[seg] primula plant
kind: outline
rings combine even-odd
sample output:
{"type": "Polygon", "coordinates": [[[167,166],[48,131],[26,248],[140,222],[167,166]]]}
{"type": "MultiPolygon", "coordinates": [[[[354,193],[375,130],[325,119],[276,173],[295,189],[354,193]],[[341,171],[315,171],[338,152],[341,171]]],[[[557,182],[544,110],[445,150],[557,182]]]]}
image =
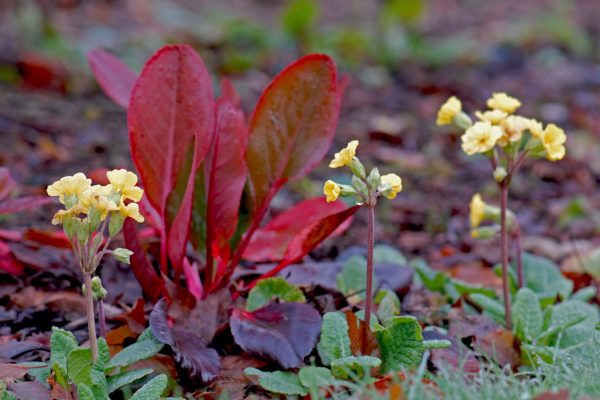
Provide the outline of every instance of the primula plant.
{"type": "MultiPolygon", "coordinates": [[[[47,187],[48,196],[57,197],[64,208],[55,213],[52,224],[62,224],[65,232],[71,244],[83,276],[83,291],[85,295],[87,307],[88,331],[92,357],[94,362],[98,359],[98,349],[95,323],[94,296],[100,305],[105,292],[98,277],[93,276],[103,256],[109,254],[119,261],[129,264],[131,251],[124,248],[112,250],[108,248],[110,242],[121,230],[126,217],[142,223],[145,218],[140,214],[138,203],[143,195],[143,190],[136,186],[138,177],[133,173],[122,169],[107,172],[107,177],[110,183],[106,185],[91,185],[92,181],[82,173],[64,177],[47,187]]],[[[103,324],[103,316],[100,323],[103,324]]]]}
{"type": "MultiPolygon", "coordinates": [[[[468,155],[482,154],[489,159],[494,178],[498,185],[500,193],[500,242],[505,320],[508,328],[512,328],[511,305],[509,290],[509,236],[510,232],[508,202],[508,194],[511,181],[519,168],[527,158],[539,158],[544,157],[551,161],[561,160],[565,155],[566,135],[562,129],[551,123],[545,126],[539,121],[516,114],[521,105],[520,101],[504,93],[495,93],[487,101],[488,110],[474,113],[478,121],[474,122],[462,109],[462,103],[454,96],[448,99],[440,108],[437,118],[437,125],[454,125],[464,130],[461,138],[463,151],[468,155]]],[[[472,224],[476,228],[486,209],[476,198],[472,210],[472,224]]],[[[523,284],[522,272],[519,266],[519,285],[523,284]]],[[[485,232],[479,230],[474,233],[480,235],[485,232]]],[[[488,207],[488,217],[493,217],[488,207]]]]}

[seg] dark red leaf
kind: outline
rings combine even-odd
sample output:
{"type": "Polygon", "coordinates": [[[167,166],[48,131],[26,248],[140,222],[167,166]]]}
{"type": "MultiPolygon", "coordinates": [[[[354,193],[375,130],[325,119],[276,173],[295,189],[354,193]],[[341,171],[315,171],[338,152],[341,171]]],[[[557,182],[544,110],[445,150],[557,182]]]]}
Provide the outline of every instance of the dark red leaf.
{"type": "Polygon", "coordinates": [[[367,339],[365,344],[363,344],[363,334],[362,334],[365,324],[363,320],[358,319],[356,315],[351,311],[346,311],[345,314],[348,325],[348,335],[350,339],[350,347],[353,355],[357,356],[362,355],[371,355],[378,346],[377,340],[374,332],[369,329],[367,331],[367,339]]]}
{"type": "Polygon", "coordinates": [[[87,58],[93,73],[104,93],[117,104],[127,109],[130,101],[131,93],[137,78],[137,74],[128,66],[117,57],[101,49],[95,49],[87,54],[87,58]]]}
{"type": "Polygon", "coordinates": [[[55,59],[46,56],[39,53],[32,52],[28,52],[20,55],[16,64],[20,74],[22,83],[26,87],[36,89],[47,89],[56,90],[62,92],[66,91],[68,76],[68,72],[63,64],[55,59]]]}
{"type": "Polygon", "coordinates": [[[131,264],[131,268],[144,293],[152,302],[156,302],[160,296],[166,293],[164,282],[154,269],[147,257],[140,243],[135,222],[129,218],[124,221],[123,231],[123,235],[125,242],[125,247],[134,253],[130,257],[131,264]]]}
{"type": "Polygon", "coordinates": [[[277,76],[265,90],[259,100],[249,124],[250,135],[247,156],[248,167],[250,175],[249,187],[252,199],[252,208],[255,218],[261,219],[270,200],[285,181],[302,177],[316,166],[326,154],[335,133],[339,111],[340,99],[335,62],[330,57],[320,54],[313,54],[304,57],[291,64],[277,76]]]}
{"type": "MultiPolygon", "coordinates": [[[[345,203],[341,201],[327,203],[325,197],[320,196],[315,198],[302,201],[290,209],[282,212],[275,217],[266,225],[255,232],[244,254],[244,259],[257,262],[259,261],[280,260],[284,257],[290,243],[303,229],[325,217],[346,209],[345,203]]],[[[336,233],[340,233],[343,231],[337,228],[336,233]]]]}
{"type": "Polygon", "coordinates": [[[45,245],[54,247],[59,248],[71,249],[72,247],[70,242],[64,231],[45,231],[34,229],[27,229],[25,232],[23,237],[28,240],[45,245]]]}
{"type": "Polygon", "coordinates": [[[206,179],[208,186],[206,216],[207,226],[206,240],[207,258],[207,265],[213,265],[213,248],[229,250],[228,243],[235,232],[238,222],[239,207],[247,175],[245,156],[247,141],[247,133],[242,112],[236,109],[227,101],[222,99],[217,102],[216,133],[213,145],[207,156],[205,166],[206,179]]]}
{"type": "Polygon", "coordinates": [[[321,327],[321,316],[312,306],[302,303],[283,303],[268,305],[253,312],[248,312],[239,308],[234,310],[231,319],[231,331],[237,344],[247,352],[276,361],[284,368],[291,368],[298,367],[315,346],[321,327]]]}
{"type": "Polygon", "coordinates": [[[0,201],[1,201],[8,197],[13,190],[14,190],[16,186],[16,182],[12,178],[9,169],[5,167],[0,167],[0,201]]]}
{"type": "MultiPolygon", "coordinates": [[[[175,268],[180,269],[188,238],[192,203],[193,187],[196,171],[206,154],[212,141],[213,131],[214,107],[211,81],[203,62],[189,45],[164,46],[147,62],[134,87],[129,105],[128,120],[132,155],[143,182],[147,197],[162,219],[164,227],[162,241],[175,268]]],[[[166,260],[163,251],[161,263],[165,268],[166,260]]]]}
{"type": "Polygon", "coordinates": [[[177,361],[184,368],[190,370],[200,381],[207,382],[212,380],[219,374],[220,360],[218,353],[214,349],[207,347],[207,341],[198,334],[198,332],[190,327],[180,325],[176,323],[171,326],[168,319],[168,302],[163,297],[155,306],[150,315],[150,326],[155,337],[161,342],[171,347],[175,353],[177,361]]]}
{"type": "Polygon", "coordinates": [[[36,208],[49,203],[53,201],[52,197],[44,196],[28,196],[6,200],[0,203],[0,215],[5,214],[10,214],[19,212],[31,209],[36,208]]]}
{"type": "Polygon", "coordinates": [[[236,109],[240,109],[241,99],[235,88],[233,84],[229,79],[223,78],[221,81],[221,98],[226,100],[233,105],[236,109]]]}
{"type": "Polygon", "coordinates": [[[19,275],[23,273],[24,268],[22,264],[13,257],[12,252],[9,246],[5,242],[0,241],[0,270],[6,271],[10,274],[15,275],[19,275]]]}

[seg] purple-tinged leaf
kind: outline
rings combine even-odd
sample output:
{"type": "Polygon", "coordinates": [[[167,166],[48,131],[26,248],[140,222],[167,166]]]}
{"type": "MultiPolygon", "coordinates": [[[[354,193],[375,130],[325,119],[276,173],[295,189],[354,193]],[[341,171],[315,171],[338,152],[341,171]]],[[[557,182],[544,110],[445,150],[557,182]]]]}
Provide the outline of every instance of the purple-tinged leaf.
{"type": "Polygon", "coordinates": [[[284,368],[291,368],[298,367],[315,346],[321,327],[321,316],[312,306],[302,303],[282,303],[269,305],[252,312],[248,312],[242,309],[234,309],[231,319],[231,331],[237,344],[249,353],[268,358],[277,362],[284,368]]]}
{"type": "Polygon", "coordinates": [[[24,211],[39,207],[43,205],[47,204],[53,201],[52,197],[44,196],[28,196],[6,200],[0,203],[0,215],[5,214],[10,214],[24,211]]]}
{"type": "Polygon", "coordinates": [[[106,95],[116,103],[126,109],[128,108],[131,95],[135,82],[138,76],[133,70],[117,57],[103,50],[95,49],[87,54],[87,58],[93,73],[99,85],[106,95]]]}
{"type": "Polygon", "coordinates": [[[16,182],[12,178],[9,169],[5,167],[0,167],[0,201],[8,197],[12,191],[16,186],[16,182]]]}

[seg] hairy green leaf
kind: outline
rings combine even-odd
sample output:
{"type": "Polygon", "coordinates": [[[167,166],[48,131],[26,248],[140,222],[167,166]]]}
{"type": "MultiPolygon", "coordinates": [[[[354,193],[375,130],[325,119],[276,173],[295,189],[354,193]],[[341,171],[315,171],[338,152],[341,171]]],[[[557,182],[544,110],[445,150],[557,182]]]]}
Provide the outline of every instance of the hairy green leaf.
{"type": "Polygon", "coordinates": [[[376,337],[379,345],[382,361],[382,372],[396,371],[406,367],[418,364],[421,360],[424,350],[423,338],[421,328],[416,318],[409,316],[393,317],[390,324],[387,327],[376,332],[376,337]]]}
{"type": "Polygon", "coordinates": [[[384,322],[391,318],[400,314],[401,308],[400,310],[401,304],[399,299],[395,292],[388,290],[380,290],[377,294],[375,298],[375,302],[379,305],[377,311],[377,315],[380,321],[384,322]]]}
{"type": "Polygon", "coordinates": [[[298,376],[290,372],[281,371],[269,372],[261,371],[255,368],[245,368],[244,373],[248,375],[258,376],[258,382],[263,388],[272,392],[288,395],[306,395],[308,392],[307,388],[303,386],[298,376]]]}
{"type": "Polygon", "coordinates": [[[160,374],[149,381],[143,386],[138,390],[135,393],[129,400],[159,400],[162,394],[165,390],[167,386],[168,379],[165,374],[160,374]]]}
{"type": "Polygon", "coordinates": [[[573,282],[563,276],[560,270],[556,264],[550,260],[546,258],[525,253],[522,257],[524,278],[526,286],[542,298],[555,297],[558,295],[563,299],[568,298],[573,289],[573,282]]]}
{"type": "Polygon", "coordinates": [[[75,383],[76,385],[85,384],[91,386],[92,382],[91,375],[92,365],[93,367],[92,354],[91,349],[85,348],[79,348],[71,351],[68,357],[67,366],[68,376],[71,382],[75,383]]]}
{"type": "Polygon", "coordinates": [[[336,382],[330,370],[322,367],[309,366],[301,368],[298,374],[299,379],[302,385],[308,388],[317,388],[331,386],[336,382]]]}
{"type": "Polygon", "coordinates": [[[246,310],[252,312],[262,307],[271,301],[272,299],[277,298],[284,302],[305,302],[306,298],[300,289],[289,283],[284,279],[280,277],[274,277],[261,280],[249,293],[246,305],[246,310]]]}
{"type": "Polygon", "coordinates": [[[164,345],[153,336],[149,328],[141,334],[136,343],[133,344],[125,348],[115,355],[106,366],[107,369],[118,367],[124,367],[138,361],[152,357],[160,351],[164,345]]]}
{"type": "Polygon", "coordinates": [[[333,360],[331,364],[332,371],[335,376],[346,379],[354,377],[361,377],[368,376],[370,369],[381,365],[381,360],[378,358],[370,356],[350,356],[334,360],[333,360]]]}
{"type": "Polygon", "coordinates": [[[144,368],[130,371],[126,371],[113,376],[107,377],[107,390],[109,394],[119,389],[124,386],[132,383],[144,377],[153,372],[152,368],[144,368]]]}
{"type": "Polygon", "coordinates": [[[339,312],[331,312],[324,315],[319,345],[320,349],[328,360],[334,360],[350,356],[351,355],[350,342],[348,331],[348,324],[344,315],[339,312]]]}
{"type": "Polygon", "coordinates": [[[394,264],[398,265],[403,266],[407,265],[407,260],[405,256],[399,251],[394,247],[380,244],[375,246],[373,255],[374,263],[383,263],[394,264]]]}
{"type": "Polygon", "coordinates": [[[518,291],[512,310],[515,335],[522,341],[530,342],[542,332],[543,324],[543,316],[541,306],[538,298],[534,292],[528,288],[524,287],[518,291]]]}

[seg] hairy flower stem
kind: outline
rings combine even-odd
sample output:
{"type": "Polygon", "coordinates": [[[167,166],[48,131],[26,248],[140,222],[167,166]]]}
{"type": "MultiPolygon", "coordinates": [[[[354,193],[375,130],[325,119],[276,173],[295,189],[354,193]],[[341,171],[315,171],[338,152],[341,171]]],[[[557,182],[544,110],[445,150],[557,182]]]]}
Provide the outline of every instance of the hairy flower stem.
{"type": "Polygon", "coordinates": [[[374,226],[375,222],[374,205],[371,201],[367,206],[368,214],[368,238],[367,265],[366,294],[365,317],[362,332],[362,353],[365,354],[368,347],[368,331],[370,328],[370,323],[372,306],[373,290],[373,263],[374,241],[374,226]]]}
{"type": "Polygon", "coordinates": [[[86,306],[88,325],[88,330],[90,346],[92,353],[94,363],[98,357],[98,352],[96,332],[95,325],[95,317],[93,296],[92,287],[92,276],[90,272],[84,272],[84,281],[86,302],[86,306]]]}
{"type": "Polygon", "coordinates": [[[499,183],[501,195],[501,251],[502,273],[502,284],[505,312],[506,327],[510,330],[512,329],[512,318],[508,276],[508,265],[509,261],[508,256],[508,241],[507,220],[508,186],[508,181],[505,179],[499,183]]]}

